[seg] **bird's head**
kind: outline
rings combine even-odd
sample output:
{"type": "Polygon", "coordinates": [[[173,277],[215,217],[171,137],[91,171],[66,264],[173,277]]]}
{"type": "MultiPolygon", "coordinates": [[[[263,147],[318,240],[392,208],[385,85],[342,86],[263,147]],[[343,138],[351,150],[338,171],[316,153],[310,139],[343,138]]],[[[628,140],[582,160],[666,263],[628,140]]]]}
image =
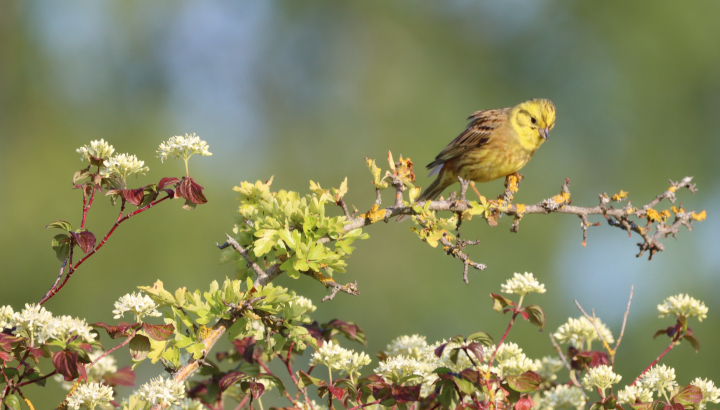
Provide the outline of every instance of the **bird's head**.
{"type": "Polygon", "coordinates": [[[556,117],[555,105],[550,100],[544,99],[533,99],[517,105],[511,109],[510,116],[510,123],[513,129],[517,134],[522,145],[529,150],[536,150],[542,143],[548,139],[549,131],[553,129],[556,117]]]}

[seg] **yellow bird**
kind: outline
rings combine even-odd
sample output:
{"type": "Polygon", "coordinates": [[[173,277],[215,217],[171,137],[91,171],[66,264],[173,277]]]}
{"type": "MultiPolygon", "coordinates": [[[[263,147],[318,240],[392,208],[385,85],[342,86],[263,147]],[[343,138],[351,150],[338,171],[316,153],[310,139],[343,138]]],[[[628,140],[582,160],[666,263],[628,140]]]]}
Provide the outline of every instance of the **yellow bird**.
{"type": "Polygon", "coordinates": [[[553,129],[556,117],[555,105],[548,99],[533,99],[512,107],[479,111],[472,114],[468,119],[472,120],[466,130],[445,147],[427,167],[432,170],[428,176],[438,174],[437,179],[423,192],[418,201],[435,199],[449,186],[458,181],[458,175],[466,180],[477,182],[487,182],[516,173],[526,164],[537,150],[548,138],[549,131],[553,129]]]}

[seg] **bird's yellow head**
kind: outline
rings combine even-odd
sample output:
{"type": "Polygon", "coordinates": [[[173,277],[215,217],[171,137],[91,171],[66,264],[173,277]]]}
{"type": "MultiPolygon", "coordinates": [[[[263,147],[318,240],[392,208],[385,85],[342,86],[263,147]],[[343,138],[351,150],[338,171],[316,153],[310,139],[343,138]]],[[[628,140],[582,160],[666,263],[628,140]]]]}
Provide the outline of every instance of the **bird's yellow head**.
{"type": "Polygon", "coordinates": [[[553,129],[556,117],[556,112],[554,104],[550,100],[544,99],[534,99],[521,103],[511,109],[509,117],[511,126],[518,136],[524,148],[534,151],[548,138],[549,131],[553,129]]]}

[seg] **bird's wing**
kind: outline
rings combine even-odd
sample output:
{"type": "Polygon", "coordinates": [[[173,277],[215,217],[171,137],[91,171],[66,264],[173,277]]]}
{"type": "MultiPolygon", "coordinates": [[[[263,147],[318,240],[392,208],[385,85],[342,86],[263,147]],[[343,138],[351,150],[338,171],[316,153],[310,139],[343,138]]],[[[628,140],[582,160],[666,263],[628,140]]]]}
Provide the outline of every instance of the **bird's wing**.
{"type": "Polygon", "coordinates": [[[488,143],[492,139],[495,130],[507,124],[507,120],[509,108],[498,109],[479,111],[472,114],[468,119],[472,120],[465,130],[441,151],[436,157],[434,161],[427,166],[428,170],[434,168],[473,149],[480,147],[488,143]]]}

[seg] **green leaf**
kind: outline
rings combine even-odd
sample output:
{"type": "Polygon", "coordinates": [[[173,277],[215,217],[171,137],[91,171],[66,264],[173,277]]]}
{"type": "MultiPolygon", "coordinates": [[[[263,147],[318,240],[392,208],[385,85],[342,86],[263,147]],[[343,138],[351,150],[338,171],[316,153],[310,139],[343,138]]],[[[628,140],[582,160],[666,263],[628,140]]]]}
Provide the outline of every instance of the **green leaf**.
{"type": "Polygon", "coordinates": [[[6,399],[4,400],[6,405],[9,410],[21,410],[21,408],[20,399],[18,395],[14,394],[10,394],[4,398],[6,399]]]}
{"type": "Polygon", "coordinates": [[[278,388],[279,394],[282,397],[285,391],[285,388],[283,382],[277,377],[273,375],[264,373],[265,374],[260,374],[255,378],[263,380],[268,380],[270,381],[278,388]]]}
{"type": "Polygon", "coordinates": [[[69,254],[71,247],[71,243],[70,236],[65,234],[58,234],[51,240],[51,245],[56,254],[57,259],[61,261],[65,261],[69,254]]]}
{"type": "Polygon", "coordinates": [[[508,376],[507,379],[509,387],[518,392],[523,393],[537,391],[542,381],[538,374],[532,371],[528,371],[518,376],[508,376]]]}
{"type": "Polygon", "coordinates": [[[72,232],[72,225],[68,222],[63,220],[59,220],[51,223],[46,226],[46,230],[48,228],[57,228],[62,229],[68,232],[72,232]]]}
{"type": "Polygon", "coordinates": [[[684,405],[691,405],[700,403],[703,397],[702,391],[699,387],[689,384],[684,387],[679,393],[672,397],[672,401],[684,405]]]}
{"type": "Polygon", "coordinates": [[[532,324],[542,328],[543,330],[546,322],[544,311],[537,305],[529,305],[524,308],[524,310],[528,315],[528,319],[532,324]]]}
{"type": "Polygon", "coordinates": [[[297,374],[299,387],[302,388],[307,387],[313,385],[319,386],[323,386],[326,384],[323,380],[315,378],[311,376],[303,371],[298,371],[297,374]]]}
{"type": "Polygon", "coordinates": [[[172,306],[176,304],[176,302],[172,294],[168,291],[164,289],[162,281],[158,280],[151,286],[138,286],[138,289],[140,289],[147,293],[158,305],[158,307],[168,306],[172,306]]]}
{"type": "Polygon", "coordinates": [[[136,334],[129,343],[129,347],[130,353],[133,359],[137,361],[140,361],[146,358],[151,348],[150,341],[148,337],[140,334],[136,334]]]}
{"type": "Polygon", "coordinates": [[[697,352],[699,352],[700,345],[699,342],[694,336],[690,335],[684,335],[683,338],[688,341],[691,345],[696,351],[697,352]]]}
{"type": "Polygon", "coordinates": [[[508,306],[515,306],[514,302],[500,295],[491,292],[490,297],[494,300],[494,304],[493,309],[499,312],[501,311],[508,306]]]}
{"type": "Polygon", "coordinates": [[[467,338],[467,342],[477,342],[482,344],[486,346],[492,346],[494,343],[493,339],[488,333],[481,331],[472,334],[467,338]]]}

